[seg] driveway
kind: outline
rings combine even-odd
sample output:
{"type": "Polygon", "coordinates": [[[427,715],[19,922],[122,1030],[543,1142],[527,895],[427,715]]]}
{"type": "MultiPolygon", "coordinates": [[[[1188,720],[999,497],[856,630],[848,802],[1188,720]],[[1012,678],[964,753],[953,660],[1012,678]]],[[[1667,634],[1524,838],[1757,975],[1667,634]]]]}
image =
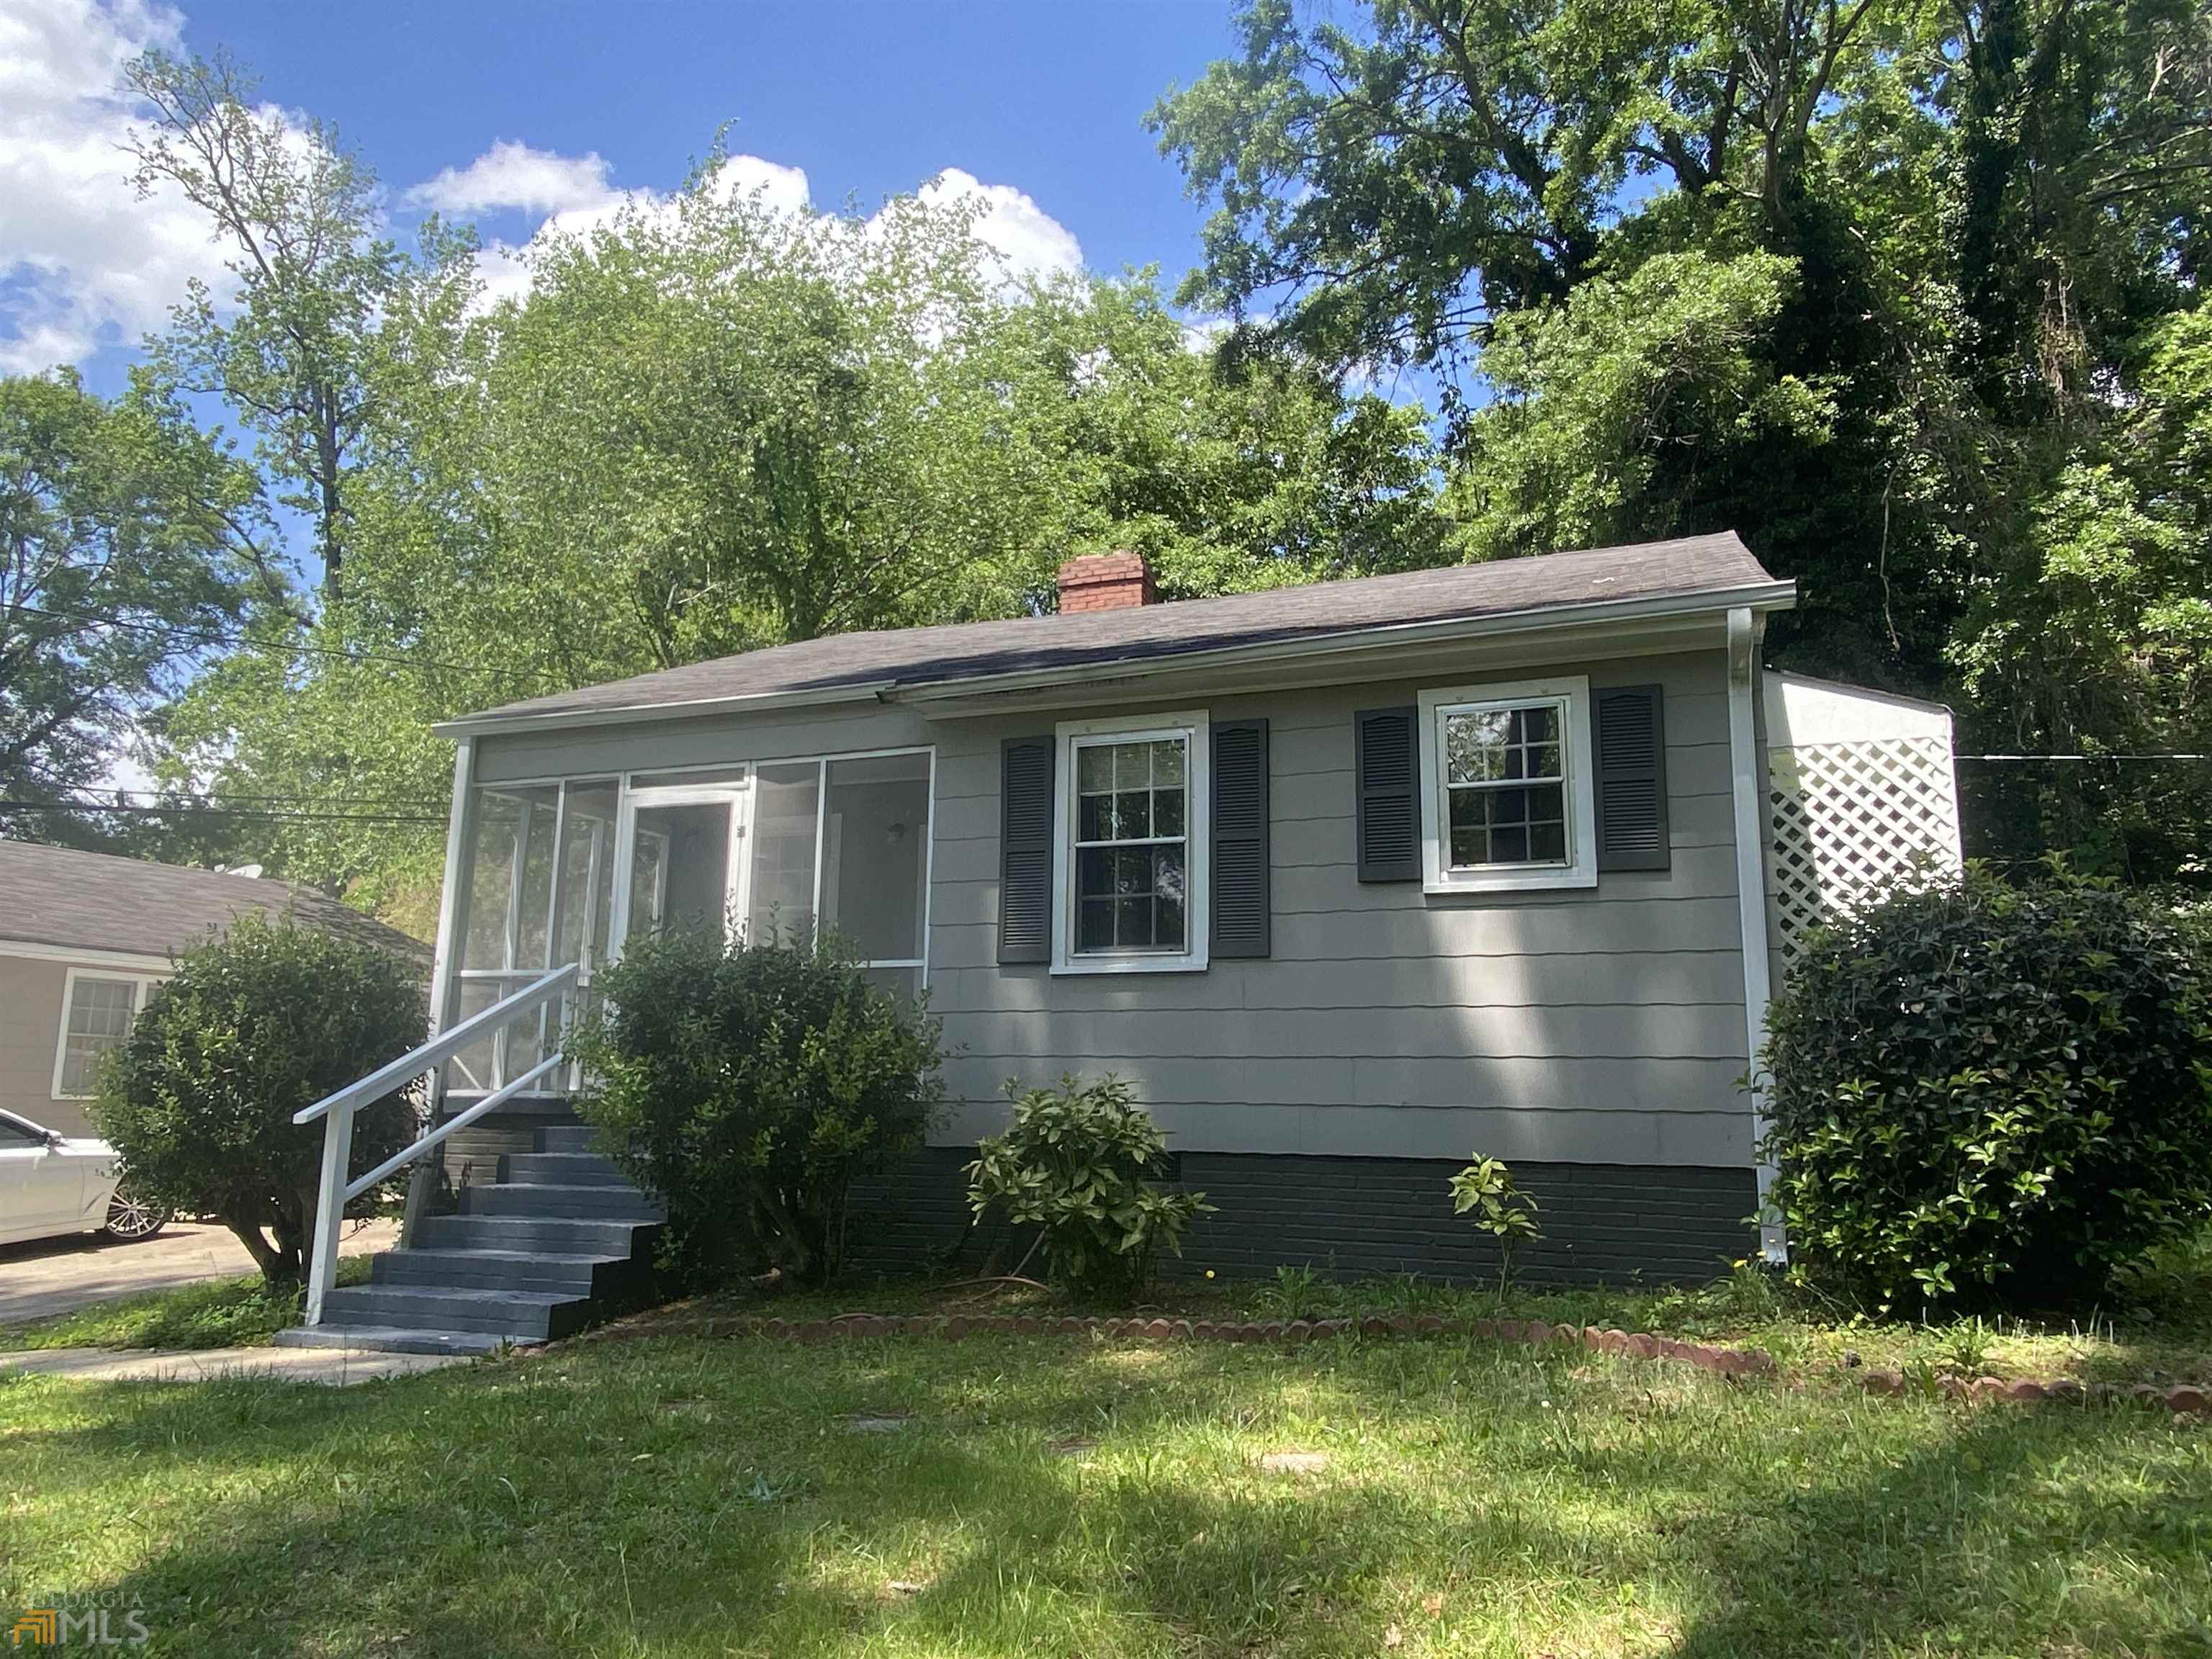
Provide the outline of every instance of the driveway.
{"type": "MultiPolygon", "coordinates": [[[[252,1259],[228,1230],[215,1224],[175,1223],[152,1239],[133,1243],[106,1242],[88,1235],[0,1247],[0,1324],[52,1316],[93,1303],[210,1279],[234,1278],[256,1272],[252,1259]]],[[[344,1255],[391,1249],[397,1243],[398,1223],[377,1220],[349,1230],[341,1246],[344,1255]]]]}

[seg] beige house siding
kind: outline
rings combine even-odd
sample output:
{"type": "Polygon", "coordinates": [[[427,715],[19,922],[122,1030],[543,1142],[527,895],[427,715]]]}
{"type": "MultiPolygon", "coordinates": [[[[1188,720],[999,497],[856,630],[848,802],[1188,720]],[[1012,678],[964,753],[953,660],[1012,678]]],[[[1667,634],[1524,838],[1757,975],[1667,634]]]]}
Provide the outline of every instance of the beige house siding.
{"type": "Polygon", "coordinates": [[[69,963],[0,955],[0,1107],[74,1137],[94,1133],[82,1102],[54,1100],[52,1092],[69,963]]]}
{"type": "Polygon", "coordinates": [[[1083,709],[1085,714],[1204,707],[1212,720],[1261,716],[1270,721],[1273,956],[1217,963],[1202,973],[1054,977],[1045,966],[996,964],[1001,740],[1052,732],[1060,711],[931,721],[910,708],[866,704],[750,716],[715,716],[480,739],[476,778],[493,781],[926,744],[937,750],[929,981],[950,1055],[944,1074],[953,1104],[937,1142],[965,1145],[1004,1122],[1003,1083],[1049,1081],[1064,1071],[1121,1075],[1185,1152],[1462,1158],[1475,1148],[1513,1159],[1587,1164],[1748,1167],[1753,1121],[1737,1080],[1746,1070],[1742,968],[1734,869],[1724,654],[1717,649],[1544,668],[1587,675],[1594,686],[1659,683],[1664,687],[1672,864],[1666,872],[1604,873],[1594,890],[1427,896],[1418,883],[1364,885],[1355,878],[1353,714],[1359,709],[1413,703],[1424,687],[1516,677],[1511,672],[1083,709]]]}

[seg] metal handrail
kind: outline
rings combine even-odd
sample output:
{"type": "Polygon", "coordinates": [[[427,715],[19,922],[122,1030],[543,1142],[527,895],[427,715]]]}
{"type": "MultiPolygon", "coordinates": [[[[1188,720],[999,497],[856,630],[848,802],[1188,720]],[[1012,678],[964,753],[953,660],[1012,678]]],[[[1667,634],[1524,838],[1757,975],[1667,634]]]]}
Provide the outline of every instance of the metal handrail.
{"type": "Polygon", "coordinates": [[[561,1054],[548,1059],[442,1125],[439,1125],[369,1174],[350,1183],[346,1180],[355,1110],[361,1105],[380,1099],[436,1067],[487,1034],[562,996],[578,983],[580,964],[572,963],[551,971],[375,1072],[294,1115],[295,1126],[324,1119],[325,1133],[308,1280],[305,1323],[321,1324],[326,1293],[335,1285],[338,1237],[345,1204],[564,1063],[561,1054]]]}

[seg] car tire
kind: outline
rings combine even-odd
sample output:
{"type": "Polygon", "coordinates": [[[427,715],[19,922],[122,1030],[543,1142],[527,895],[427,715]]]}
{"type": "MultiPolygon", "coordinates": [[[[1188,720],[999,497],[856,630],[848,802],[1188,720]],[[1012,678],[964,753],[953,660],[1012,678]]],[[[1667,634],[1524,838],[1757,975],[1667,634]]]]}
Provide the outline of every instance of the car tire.
{"type": "Polygon", "coordinates": [[[118,1242],[134,1243],[150,1238],[164,1230],[173,1212],[167,1208],[141,1202],[118,1192],[112,1199],[101,1236],[118,1242]]]}

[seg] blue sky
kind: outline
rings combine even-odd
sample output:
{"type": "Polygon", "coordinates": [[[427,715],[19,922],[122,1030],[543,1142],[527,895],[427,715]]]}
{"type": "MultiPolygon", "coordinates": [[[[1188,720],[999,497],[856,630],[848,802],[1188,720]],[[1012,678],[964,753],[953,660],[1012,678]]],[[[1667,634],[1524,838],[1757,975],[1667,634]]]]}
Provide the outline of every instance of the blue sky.
{"type": "Polygon", "coordinates": [[[617,191],[672,189],[726,122],[732,151],[769,164],[755,173],[781,194],[803,190],[817,208],[857,198],[866,208],[957,169],[952,188],[989,191],[986,229],[1018,264],[1083,264],[1105,271],[1156,261],[1170,283],[1195,258],[1201,212],[1141,121],[1170,82],[1192,80],[1231,48],[1228,0],[1121,0],[1103,4],[961,0],[918,4],[319,4],[203,0],[173,9],[135,0],[0,0],[0,369],[76,361],[107,390],[190,274],[215,274],[216,259],[182,204],[134,203],[116,145],[134,114],[111,90],[114,69],[146,43],[228,49],[258,71],[268,102],[334,121],[380,175],[401,225],[424,199],[477,204],[470,212],[490,239],[520,243],[551,212],[593,212],[617,191]]]}

